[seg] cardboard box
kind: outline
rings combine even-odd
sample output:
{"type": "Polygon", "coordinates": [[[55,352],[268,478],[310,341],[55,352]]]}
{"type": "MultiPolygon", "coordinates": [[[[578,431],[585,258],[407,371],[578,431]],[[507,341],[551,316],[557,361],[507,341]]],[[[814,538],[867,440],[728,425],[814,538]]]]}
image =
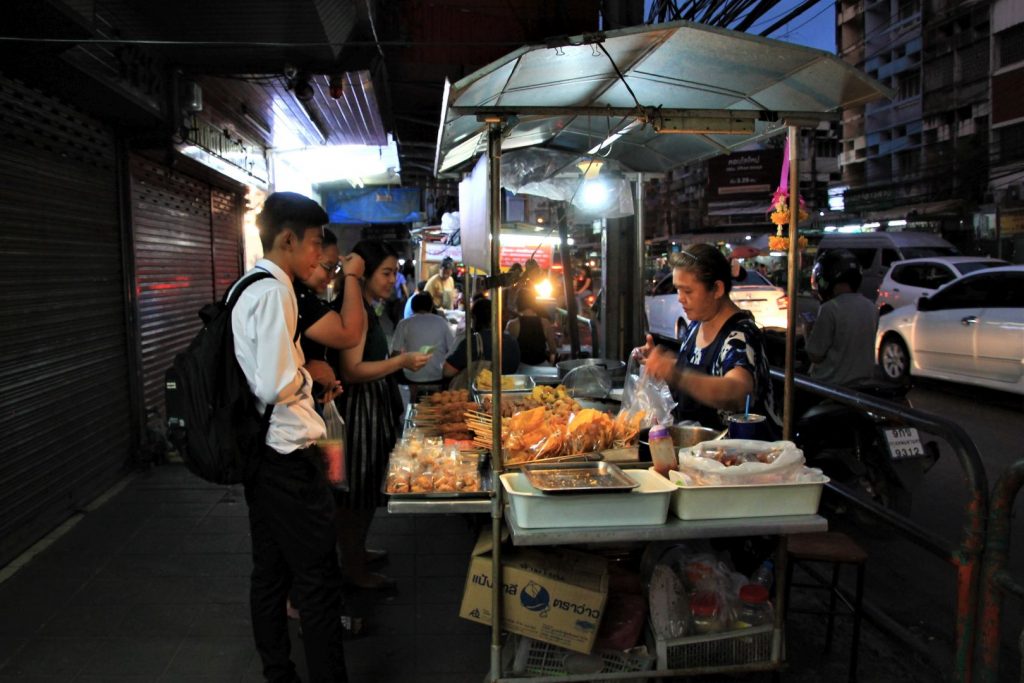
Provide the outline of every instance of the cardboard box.
{"type": "MultiPolygon", "coordinates": [[[[502,628],[511,632],[584,653],[592,650],[605,606],[608,587],[607,562],[601,557],[564,549],[508,548],[502,547],[503,589],[502,628]]],[[[484,529],[473,551],[459,616],[486,625],[491,625],[492,546],[490,531],[484,529]]]]}

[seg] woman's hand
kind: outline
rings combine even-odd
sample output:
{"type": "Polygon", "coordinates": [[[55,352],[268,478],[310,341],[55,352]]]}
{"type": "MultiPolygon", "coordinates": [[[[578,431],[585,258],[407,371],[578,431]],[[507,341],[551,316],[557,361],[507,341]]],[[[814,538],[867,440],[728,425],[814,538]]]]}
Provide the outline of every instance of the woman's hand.
{"type": "Polygon", "coordinates": [[[415,352],[406,352],[399,356],[401,366],[405,369],[415,372],[423,368],[431,358],[433,354],[426,354],[415,352]]]}
{"type": "Polygon", "coordinates": [[[656,347],[652,334],[647,334],[644,346],[633,348],[632,355],[643,365],[657,347],[656,347]]]}
{"type": "Polygon", "coordinates": [[[343,389],[340,381],[336,381],[331,385],[327,385],[327,386],[319,401],[320,402],[325,404],[331,401],[335,398],[343,393],[343,389]]]}
{"type": "Polygon", "coordinates": [[[305,368],[309,373],[314,382],[326,387],[324,393],[317,397],[317,402],[326,403],[342,393],[341,383],[337,380],[334,372],[330,365],[324,361],[320,360],[311,360],[306,363],[305,368]]]}
{"type": "Polygon", "coordinates": [[[666,349],[656,348],[647,356],[646,365],[646,371],[649,376],[655,379],[667,382],[672,376],[676,367],[676,357],[666,349]]]}
{"type": "Polygon", "coordinates": [[[342,259],[343,273],[346,275],[353,275],[360,278],[364,277],[365,271],[365,263],[363,259],[359,254],[353,252],[342,259]]]}

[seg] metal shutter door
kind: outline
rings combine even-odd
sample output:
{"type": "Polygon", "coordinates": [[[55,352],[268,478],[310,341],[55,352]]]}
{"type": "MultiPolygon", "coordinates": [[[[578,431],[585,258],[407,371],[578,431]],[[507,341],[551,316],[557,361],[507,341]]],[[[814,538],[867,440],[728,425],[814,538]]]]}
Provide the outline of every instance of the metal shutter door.
{"type": "Polygon", "coordinates": [[[132,220],[133,224],[144,406],[164,413],[164,377],[176,354],[185,348],[201,327],[198,310],[214,299],[213,272],[213,250],[210,219],[210,188],[208,184],[134,155],[131,161],[132,220]]]}
{"type": "Polygon", "coordinates": [[[4,238],[0,244],[0,473],[0,566],[8,562],[116,481],[132,447],[132,409],[129,385],[125,278],[123,274],[114,138],[111,131],[58,101],[0,75],[0,220],[4,238]]]}
{"type": "Polygon", "coordinates": [[[242,225],[245,203],[245,199],[241,195],[213,187],[211,191],[211,218],[213,242],[214,283],[216,297],[221,298],[235,281],[240,277],[242,264],[242,225]]]}

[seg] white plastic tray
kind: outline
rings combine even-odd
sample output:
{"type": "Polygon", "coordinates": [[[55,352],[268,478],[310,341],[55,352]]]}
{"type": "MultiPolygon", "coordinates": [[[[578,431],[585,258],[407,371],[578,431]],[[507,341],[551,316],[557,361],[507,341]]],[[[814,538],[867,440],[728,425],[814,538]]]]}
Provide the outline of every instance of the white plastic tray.
{"type": "Polygon", "coordinates": [[[648,470],[625,470],[626,475],[638,482],[639,486],[627,493],[574,494],[570,496],[544,494],[532,487],[522,472],[503,473],[500,478],[510,501],[517,524],[522,528],[597,527],[660,525],[666,523],[669,504],[676,487],[662,476],[648,470]]]}
{"type": "Polygon", "coordinates": [[[676,516],[683,520],[726,519],[749,517],[763,517],[816,514],[820,500],[823,485],[830,479],[823,475],[806,475],[807,479],[793,483],[740,485],[700,486],[686,486],[681,483],[679,472],[669,471],[669,480],[677,489],[673,495],[671,509],[676,516]]]}

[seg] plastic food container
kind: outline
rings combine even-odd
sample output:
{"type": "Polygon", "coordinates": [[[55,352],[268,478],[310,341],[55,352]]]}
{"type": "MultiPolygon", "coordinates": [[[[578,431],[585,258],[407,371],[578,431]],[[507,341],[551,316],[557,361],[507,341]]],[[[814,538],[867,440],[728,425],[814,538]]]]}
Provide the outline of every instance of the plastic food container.
{"type": "Polygon", "coordinates": [[[675,485],[656,473],[645,470],[625,470],[626,475],[638,483],[637,488],[625,493],[574,494],[570,496],[545,494],[534,488],[521,471],[501,474],[501,482],[509,498],[513,514],[518,525],[524,528],[605,527],[661,525],[666,522],[670,500],[676,489],[675,485]]]}
{"type": "MultiPolygon", "coordinates": [[[[536,383],[533,377],[521,374],[501,375],[506,383],[507,387],[501,390],[502,395],[516,395],[529,394],[536,387],[536,383]]],[[[479,386],[475,379],[472,388],[476,394],[483,395],[490,395],[492,390],[491,386],[483,387],[479,386]]]]}
{"type": "Polygon", "coordinates": [[[674,471],[669,471],[669,479],[677,488],[672,501],[672,512],[682,520],[723,519],[817,514],[823,485],[829,481],[828,477],[815,470],[807,470],[797,481],[777,484],[766,484],[702,486],[687,486],[682,483],[682,475],[674,471]]]}

